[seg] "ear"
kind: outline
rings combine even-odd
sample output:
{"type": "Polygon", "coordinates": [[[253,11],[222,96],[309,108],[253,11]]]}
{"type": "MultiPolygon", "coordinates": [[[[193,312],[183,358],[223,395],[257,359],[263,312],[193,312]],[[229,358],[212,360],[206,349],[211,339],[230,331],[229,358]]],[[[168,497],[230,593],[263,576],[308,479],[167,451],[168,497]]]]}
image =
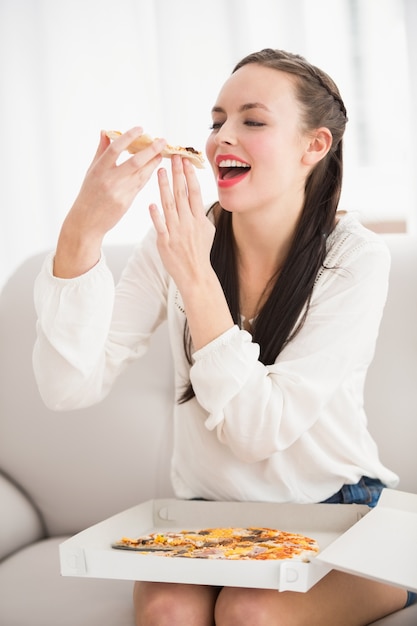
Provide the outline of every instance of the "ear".
{"type": "Polygon", "coordinates": [[[332,135],[329,129],[325,127],[317,129],[312,133],[308,142],[307,147],[302,159],[303,164],[310,166],[313,166],[325,157],[331,148],[333,139],[332,135]]]}

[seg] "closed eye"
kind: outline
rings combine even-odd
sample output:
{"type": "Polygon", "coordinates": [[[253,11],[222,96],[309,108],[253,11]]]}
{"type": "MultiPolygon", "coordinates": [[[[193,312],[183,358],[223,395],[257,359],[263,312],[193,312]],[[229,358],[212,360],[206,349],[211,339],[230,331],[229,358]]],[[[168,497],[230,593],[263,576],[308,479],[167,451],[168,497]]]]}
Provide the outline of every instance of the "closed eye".
{"type": "Polygon", "coordinates": [[[261,127],[267,125],[264,123],[251,120],[247,120],[243,123],[246,125],[252,127],[261,127]]]}
{"type": "MultiPolygon", "coordinates": [[[[252,120],[246,120],[243,122],[245,126],[252,127],[262,127],[267,125],[265,123],[252,120]]],[[[214,122],[210,125],[209,129],[213,131],[219,130],[223,124],[223,122],[214,122]]]]}

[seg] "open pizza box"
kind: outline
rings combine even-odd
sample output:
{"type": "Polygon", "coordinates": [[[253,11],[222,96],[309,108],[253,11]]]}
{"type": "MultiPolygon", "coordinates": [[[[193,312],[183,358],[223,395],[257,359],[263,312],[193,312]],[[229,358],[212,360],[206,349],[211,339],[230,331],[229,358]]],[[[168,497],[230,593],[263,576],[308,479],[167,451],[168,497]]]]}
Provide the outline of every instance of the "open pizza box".
{"type": "Polygon", "coordinates": [[[60,544],[61,575],[67,576],[173,582],[227,586],[254,587],[305,592],[332,569],[340,570],[417,591],[417,495],[388,489],[384,489],[378,504],[373,510],[363,505],[305,504],[292,505],[267,503],[184,501],[172,499],[157,499],[140,504],[87,529],[60,544]],[[194,530],[212,527],[242,527],[263,526],[307,535],[319,541],[320,553],[309,562],[290,560],[232,560],[198,559],[176,557],[166,558],[150,553],[146,554],[112,548],[112,544],[125,536],[136,537],[157,531],[194,530]]]}

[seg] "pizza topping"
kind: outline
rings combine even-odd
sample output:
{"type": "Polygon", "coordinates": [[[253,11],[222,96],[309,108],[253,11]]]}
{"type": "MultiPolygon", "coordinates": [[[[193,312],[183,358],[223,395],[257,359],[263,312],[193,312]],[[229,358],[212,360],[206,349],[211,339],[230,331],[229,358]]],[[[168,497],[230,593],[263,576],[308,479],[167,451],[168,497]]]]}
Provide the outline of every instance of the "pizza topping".
{"type": "Polygon", "coordinates": [[[183,530],[178,532],[170,531],[163,533],[153,533],[134,539],[125,537],[111,546],[118,549],[133,550],[144,554],[149,553],[168,557],[222,559],[236,560],[241,559],[247,560],[292,559],[307,561],[316,555],[319,550],[316,540],[300,534],[296,534],[268,528],[214,528],[195,531],[183,530]]]}

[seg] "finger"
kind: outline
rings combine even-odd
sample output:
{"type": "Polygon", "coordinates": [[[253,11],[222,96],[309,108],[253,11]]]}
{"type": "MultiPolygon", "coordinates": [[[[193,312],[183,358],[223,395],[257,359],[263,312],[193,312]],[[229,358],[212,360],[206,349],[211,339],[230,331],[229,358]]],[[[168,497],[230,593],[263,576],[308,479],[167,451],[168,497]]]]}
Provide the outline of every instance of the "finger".
{"type": "Polygon", "coordinates": [[[102,158],[107,161],[109,165],[114,165],[120,156],[123,151],[127,149],[130,144],[138,137],[143,134],[143,129],[140,127],[135,127],[122,134],[110,143],[107,148],[102,158]]]}
{"type": "Polygon", "coordinates": [[[178,213],[185,216],[190,214],[190,207],[187,186],[184,171],[183,159],[179,155],[174,155],[172,158],[173,191],[178,213]]]}
{"type": "Polygon", "coordinates": [[[153,144],[128,159],[116,167],[116,174],[119,179],[125,179],[134,188],[136,193],[142,189],[148,182],[156,168],[160,165],[162,158],[160,153],[162,148],[165,144],[165,140],[155,140],[153,144]]]}
{"type": "Polygon", "coordinates": [[[100,138],[98,146],[96,152],[90,165],[90,167],[96,163],[107,148],[110,142],[109,138],[106,136],[105,131],[101,131],[100,134],[100,138]]]}
{"type": "Polygon", "coordinates": [[[165,221],[160,213],[156,204],[151,204],[149,207],[150,216],[157,234],[163,236],[168,234],[168,232],[165,221]]]}
{"type": "Polygon", "coordinates": [[[162,158],[161,153],[166,144],[166,139],[155,139],[150,145],[136,153],[124,162],[121,167],[134,171],[141,168],[148,163],[153,162],[153,170],[161,162],[162,158]]]}
{"type": "Polygon", "coordinates": [[[160,193],[161,202],[168,229],[175,223],[178,221],[178,214],[175,199],[170,186],[167,173],[163,167],[158,170],[158,182],[160,193]]]}
{"type": "Polygon", "coordinates": [[[195,216],[201,215],[205,216],[206,213],[202,197],[201,190],[195,169],[191,162],[187,158],[183,158],[183,168],[187,186],[189,202],[191,210],[195,216]]]}

